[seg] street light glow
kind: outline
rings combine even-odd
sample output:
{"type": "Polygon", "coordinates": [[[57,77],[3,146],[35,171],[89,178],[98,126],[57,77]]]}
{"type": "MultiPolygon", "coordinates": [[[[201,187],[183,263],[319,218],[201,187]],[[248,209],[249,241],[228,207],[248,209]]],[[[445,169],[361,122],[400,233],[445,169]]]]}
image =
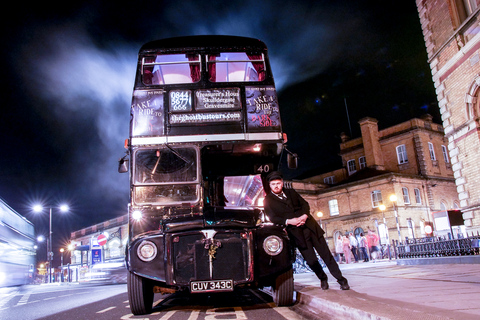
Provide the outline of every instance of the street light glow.
{"type": "Polygon", "coordinates": [[[394,194],[393,194],[389,197],[390,201],[395,202],[397,201],[397,196],[394,194]]]}
{"type": "Polygon", "coordinates": [[[59,208],[61,212],[68,212],[69,210],[69,206],[66,204],[61,204],[59,208]]]}
{"type": "Polygon", "coordinates": [[[39,213],[37,212],[42,212],[43,210],[43,206],[41,204],[37,204],[32,207],[33,211],[39,213]]]}
{"type": "Polygon", "coordinates": [[[316,213],[317,217],[321,218],[322,216],[323,218],[323,212],[319,211],[316,213]]]}
{"type": "Polygon", "coordinates": [[[379,208],[382,212],[383,211],[386,209],[386,206],[382,204],[379,206],[379,208]]]}

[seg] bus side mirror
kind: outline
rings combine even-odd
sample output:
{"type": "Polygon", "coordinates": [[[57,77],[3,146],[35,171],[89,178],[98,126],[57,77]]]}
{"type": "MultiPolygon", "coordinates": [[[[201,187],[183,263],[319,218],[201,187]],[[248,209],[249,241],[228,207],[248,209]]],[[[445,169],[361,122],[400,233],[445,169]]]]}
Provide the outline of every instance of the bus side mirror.
{"type": "Polygon", "coordinates": [[[291,169],[297,169],[298,167],[298,156],[297,154],[289,153],[287,155],[287,160],[288,168],[291,169]]]}
{"type": "Polygon", "coordinates": [[[120,173],[124,173],[128,172],[128,166],[129,160],[124,158],[119,159],[118,168],[118,172],[120,173]]]}

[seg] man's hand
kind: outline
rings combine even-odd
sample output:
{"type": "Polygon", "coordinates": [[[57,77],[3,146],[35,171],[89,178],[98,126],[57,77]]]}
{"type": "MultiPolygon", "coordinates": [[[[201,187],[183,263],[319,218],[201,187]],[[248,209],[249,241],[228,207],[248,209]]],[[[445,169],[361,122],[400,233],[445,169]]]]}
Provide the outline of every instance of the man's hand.
{"type": "Polygon", "coordinates": [[[287,218],[286,224],[289,225],[293,225],[297,227],[304,225],[308,217],[305,213],[304,215],[301,216],[296,218],[288,219],[287,218]]]}

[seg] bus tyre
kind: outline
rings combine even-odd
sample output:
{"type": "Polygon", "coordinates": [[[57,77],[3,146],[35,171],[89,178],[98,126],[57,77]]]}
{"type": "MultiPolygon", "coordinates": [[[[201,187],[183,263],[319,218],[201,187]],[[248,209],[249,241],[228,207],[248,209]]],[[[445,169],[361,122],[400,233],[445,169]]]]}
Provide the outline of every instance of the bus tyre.
{"type": "Polygon", "coordinates": [[[128,292],[128,296],[130,304],[131,312],[135,315],[141,315],[151,313],[152,310],[154,294],[153,289],[153,284],[151,280],[140,277],[129,271],[127,282],[128,292]]]}
{"type": "Polygon", "coordinates": [[[292,305],[293,303],[294,288],[293,269],[291,269],[279,275],[276,279],[274,284],[272,288],[272,296],[274,303],[278,306],[285,306],[292,305]]]}

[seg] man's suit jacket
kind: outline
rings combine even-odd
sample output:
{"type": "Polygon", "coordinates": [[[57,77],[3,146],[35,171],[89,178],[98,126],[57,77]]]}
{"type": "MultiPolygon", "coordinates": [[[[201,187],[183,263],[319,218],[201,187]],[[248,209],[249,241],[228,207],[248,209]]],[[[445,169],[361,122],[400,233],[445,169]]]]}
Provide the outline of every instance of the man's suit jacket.
{"type": "Polygon", "coordinates": [[[308,218],[304,226],[300,227],[289,225],[286,228],[289,235],[299,249],[304,249],[307,247],[308,235],[306,238],[304,230],[306,228],[310,229],[318,237],[323,236],[324,231],[310,214],[310,208],[308,202],[303,199],[294,189],[285,189],[284,187],[283,191],[287,197],[286,201],[281,199],[272,193],[267,194],[264,201],[264,208],[266,214],[273,223],[285,226],[286,220],[302,216],[305,213],[308,217],[308,218]]]}

